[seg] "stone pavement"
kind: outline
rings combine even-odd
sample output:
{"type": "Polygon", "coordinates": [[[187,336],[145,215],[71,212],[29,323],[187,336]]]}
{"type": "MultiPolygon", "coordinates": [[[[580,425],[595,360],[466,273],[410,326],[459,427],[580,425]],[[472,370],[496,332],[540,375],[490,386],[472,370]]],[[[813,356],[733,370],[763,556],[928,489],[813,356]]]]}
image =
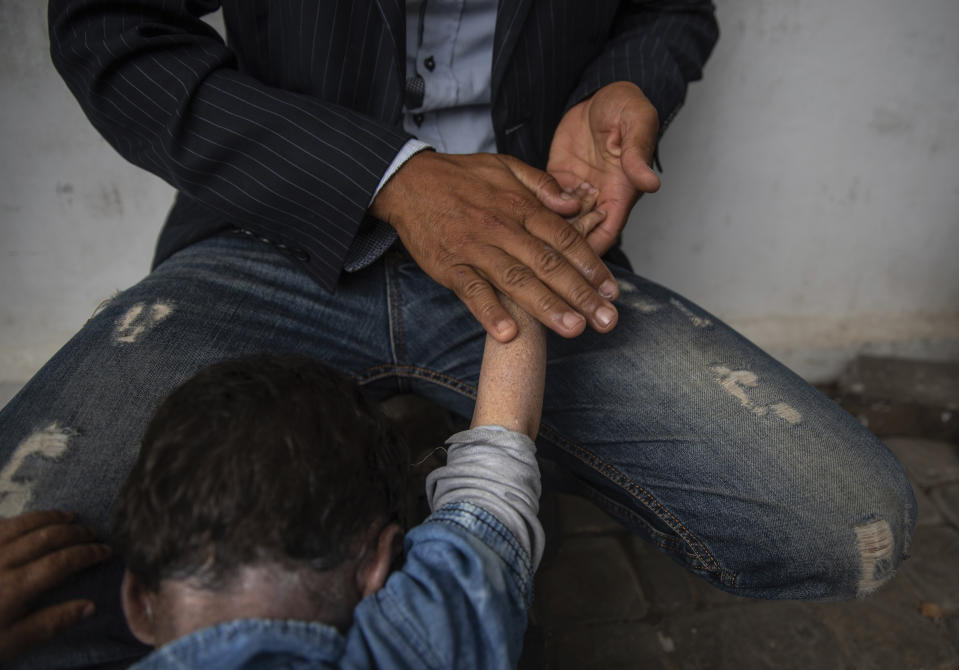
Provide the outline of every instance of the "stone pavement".
{"type": "MultiPolygon", "coordinates": [[[[828,392],[880,435],[908,469],[919,502],[919,520],[910,558],[891,582],[868,599],[841,603],[775,602],[751,600],[723,593],[681,568],[582,498],[554,493],[544,495],[544,514],[554,514],[548,555],[536,578],[536,594],[520,668],[524,670],[645,669],[693,670],[826,669],[846,670],[959,669],[959,436],[955,418],[959,411],[959,364],[934,365],[878,359],[860,359],[828,392]]],[[[428,422],[433,430],[456,429],[455,421],[433,415],[428,422]]]]}
{"type": "Polygon", "coordinates": [[[919,669],[959,669],[959,470],[959,445],[913,438],[895,438],[886,441],[909,467],[920,499],[920,518],[911,557],[890,584],[868,599],[843,603],[768,602],[745,599],[719,591],[629,533],[593,505],[581,498],[556,494],[560,531],[555,557],[543,565],[536,579],[536,594],[521,668],[566,670],[594,668],[707,669],[919,669]]]}

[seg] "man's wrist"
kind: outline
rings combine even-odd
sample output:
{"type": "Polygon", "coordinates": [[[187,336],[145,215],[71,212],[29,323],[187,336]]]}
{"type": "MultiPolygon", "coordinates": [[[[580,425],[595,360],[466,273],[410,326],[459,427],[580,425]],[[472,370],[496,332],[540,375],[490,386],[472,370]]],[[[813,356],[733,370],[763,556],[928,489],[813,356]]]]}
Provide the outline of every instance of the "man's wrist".
{"type": "Polygon", "coordinates": [[[377,196],[386,184],[401,167],[411,158],[422,151],[435,149],[431,145],[414,138],[406,142],[397,154],[383,175],[372,196],[370,202],[371,206],[377,196]]]}

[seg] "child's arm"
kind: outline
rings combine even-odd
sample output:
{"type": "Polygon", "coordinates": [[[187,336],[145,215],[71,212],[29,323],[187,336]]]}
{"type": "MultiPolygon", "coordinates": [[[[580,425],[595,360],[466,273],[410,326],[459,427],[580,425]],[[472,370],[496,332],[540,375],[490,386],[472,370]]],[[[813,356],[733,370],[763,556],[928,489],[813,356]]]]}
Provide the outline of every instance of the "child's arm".
{"type": "MultiPolygon", "coordinates": [[[[455,502],[469,502],[486,510],[507,527],[529,556],[533,568],[537,567],[543,551],[544,535],[537,517],[541,487],[534,442],[539,427],[543,398],[546,357],[545,332],[541,325],[508,299],[502,301],[518,324],[520,333],[509,343],[501,343],[487,336],[471,429],[452,436],[447,442],[447,463],[427,477],[427,498],[433,511],[455,502]]],[[[585,214],[572,223],[587,229],[603,219],[603,213],[590,211],[596,197],[593,188],[584,200],[585,214]]]]}
{"type": "Polygon", "coordinates": [[[544,329],[541,324],[509,299],[501,295],[500,300],[516,321],[519,332],[513,340],[504,344],[487,335],[476,400],[471,427],[498,425],[536,439],[542,408],[546,358],[546,342],[544,329]]]}
{"type": "MultiPolygon", "coordinates": [[[[526,435],[535,440],[538,430],[542,410],[546,359],[546,339],[544,326],[501,293],[499,299],[517,323],[518,335],[506,344],[487,336],[471,427],[498,425],[526,435]]],[[[605,212],[592,210],[599,192],[593,187],[585,183],[572,194],[582,202],[582,214],[570,222],[584,237],[605,219],[605,212]]]]}
{"type": "MultiPolygon", "coordinates": [[[[406,535],[404,567],[390,578],[384,590],[357,606],[349,643],[367,652],[394,649],[399,630],[408,649],[437,651],[430,656],[438,667],[449,667],[466,658],[470,667],[515,667],[518,661],[532,593],[533,574],[542,557],[545,536],[537,516],[541,485],[534,440],[538,429],[543,402],[546,344],[543,328],[509,300],[503,302],[519,325],[516,339],[504,345],[488,337],[479,380],[472,427],[448,438],[446,464],[430,473],[426,482],[426,493],[433,515],[406,535]],[[371,644],[370,640],[382,636],[389,644],[371,644]]],[[[583,235],[604,217],[599,213],[588,213],[572,222],[583,235]]],[[[593,205],[584,197],[587,213],[593,205]]]]}

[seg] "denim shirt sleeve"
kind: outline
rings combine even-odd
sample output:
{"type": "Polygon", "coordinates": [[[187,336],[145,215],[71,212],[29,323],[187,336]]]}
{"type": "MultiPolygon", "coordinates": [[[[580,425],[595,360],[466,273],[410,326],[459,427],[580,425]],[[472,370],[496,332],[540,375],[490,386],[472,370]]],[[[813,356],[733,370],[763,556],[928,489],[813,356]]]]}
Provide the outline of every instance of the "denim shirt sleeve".
{"type": "Polygon", "coordinates": [[[533,570],[528,555],[505,526],[486,510],[468,502],[457,502],[442,507],[406,536],[406,565],[390,577],[383,589],[361,602],[354,613],[354,624],[348,633],[341,667],[440,668],[494,668],[515,667],[519,659],[526,625],[526,610],[531,602],[533,570]]]}

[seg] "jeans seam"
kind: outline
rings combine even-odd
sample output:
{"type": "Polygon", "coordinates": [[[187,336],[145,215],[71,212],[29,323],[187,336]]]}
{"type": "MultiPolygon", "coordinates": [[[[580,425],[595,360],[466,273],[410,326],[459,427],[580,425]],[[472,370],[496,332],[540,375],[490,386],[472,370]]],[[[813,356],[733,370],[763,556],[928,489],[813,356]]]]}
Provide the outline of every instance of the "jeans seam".
{"type": "MultiPolygon", "coordinates": [[[[677,533],[703,565],[705,570],[718,576],[721,581],[735,587],[739,572],[731,572],[722,568],[711,553],[698,538],[647,491],[618,470],[579,445],[572,442],[547,425],[541,425],[541,435],[561,449],[579,459],[588,466],[642,504],[677,533]]],[[[437,383],[453,391],[475,400],[476,388],[448,375],[426,368],[409,365],[379,365],[364,370],[353,376],[359,384],[369,383],[385,377],[396,376],[421,379],[437,383]]]]}
{"type": "Polygon", "coordinates": [[[683,523],[672,514],[650,493],[630,479],[618,469],[610,465],[581,446],[568,440],[546,424],[541,426],[541,433],[549,433],[545,437],[562,449],[575,456],[640,502],[682,538],[693,551],[709,572],[718,575],[722,581],[734,586],[738,573],[724,570],[705,546],[683,523]]]}
{"type": "Polygon", "coordinates": [[[581,494],[612,516],[621,515],[629,517],[639,528],[644,529],[650,542],[659,546],[662,550],[680,555],[687,559],[694,559],[696,563],[687,560],[690,570],[701,571],[716,575],[719,581],[730,587],[737,587],[739,572],[726,570],[719,567],[711,568],[694,549],[685,543],[682,536],[670,536],[651,525],[649,521],[625,505],[612,499],[593,488],[587,488],[581,494]]]}
{"type": "Polygon", "coordinates": [[[388,377],[395,376],[419,379],[433,382],[475,400],[476,396],[476,388],[454,377],[432,370],[412,365],[385,364],[367,368],[353,375],[354,379],[358,384],[362,385],[388,377]]]}
{"type": "Polygon", "coordinates": [[[397,286],[392,277],[393,262],[391,258],[387,257],[383,265],[387,287],[387,292],[390,346],[393,359],[395,364],[399,365],[401,359],[406,357],[403,348],[401,313],[400,309],[401,297],[397,286]]]}

